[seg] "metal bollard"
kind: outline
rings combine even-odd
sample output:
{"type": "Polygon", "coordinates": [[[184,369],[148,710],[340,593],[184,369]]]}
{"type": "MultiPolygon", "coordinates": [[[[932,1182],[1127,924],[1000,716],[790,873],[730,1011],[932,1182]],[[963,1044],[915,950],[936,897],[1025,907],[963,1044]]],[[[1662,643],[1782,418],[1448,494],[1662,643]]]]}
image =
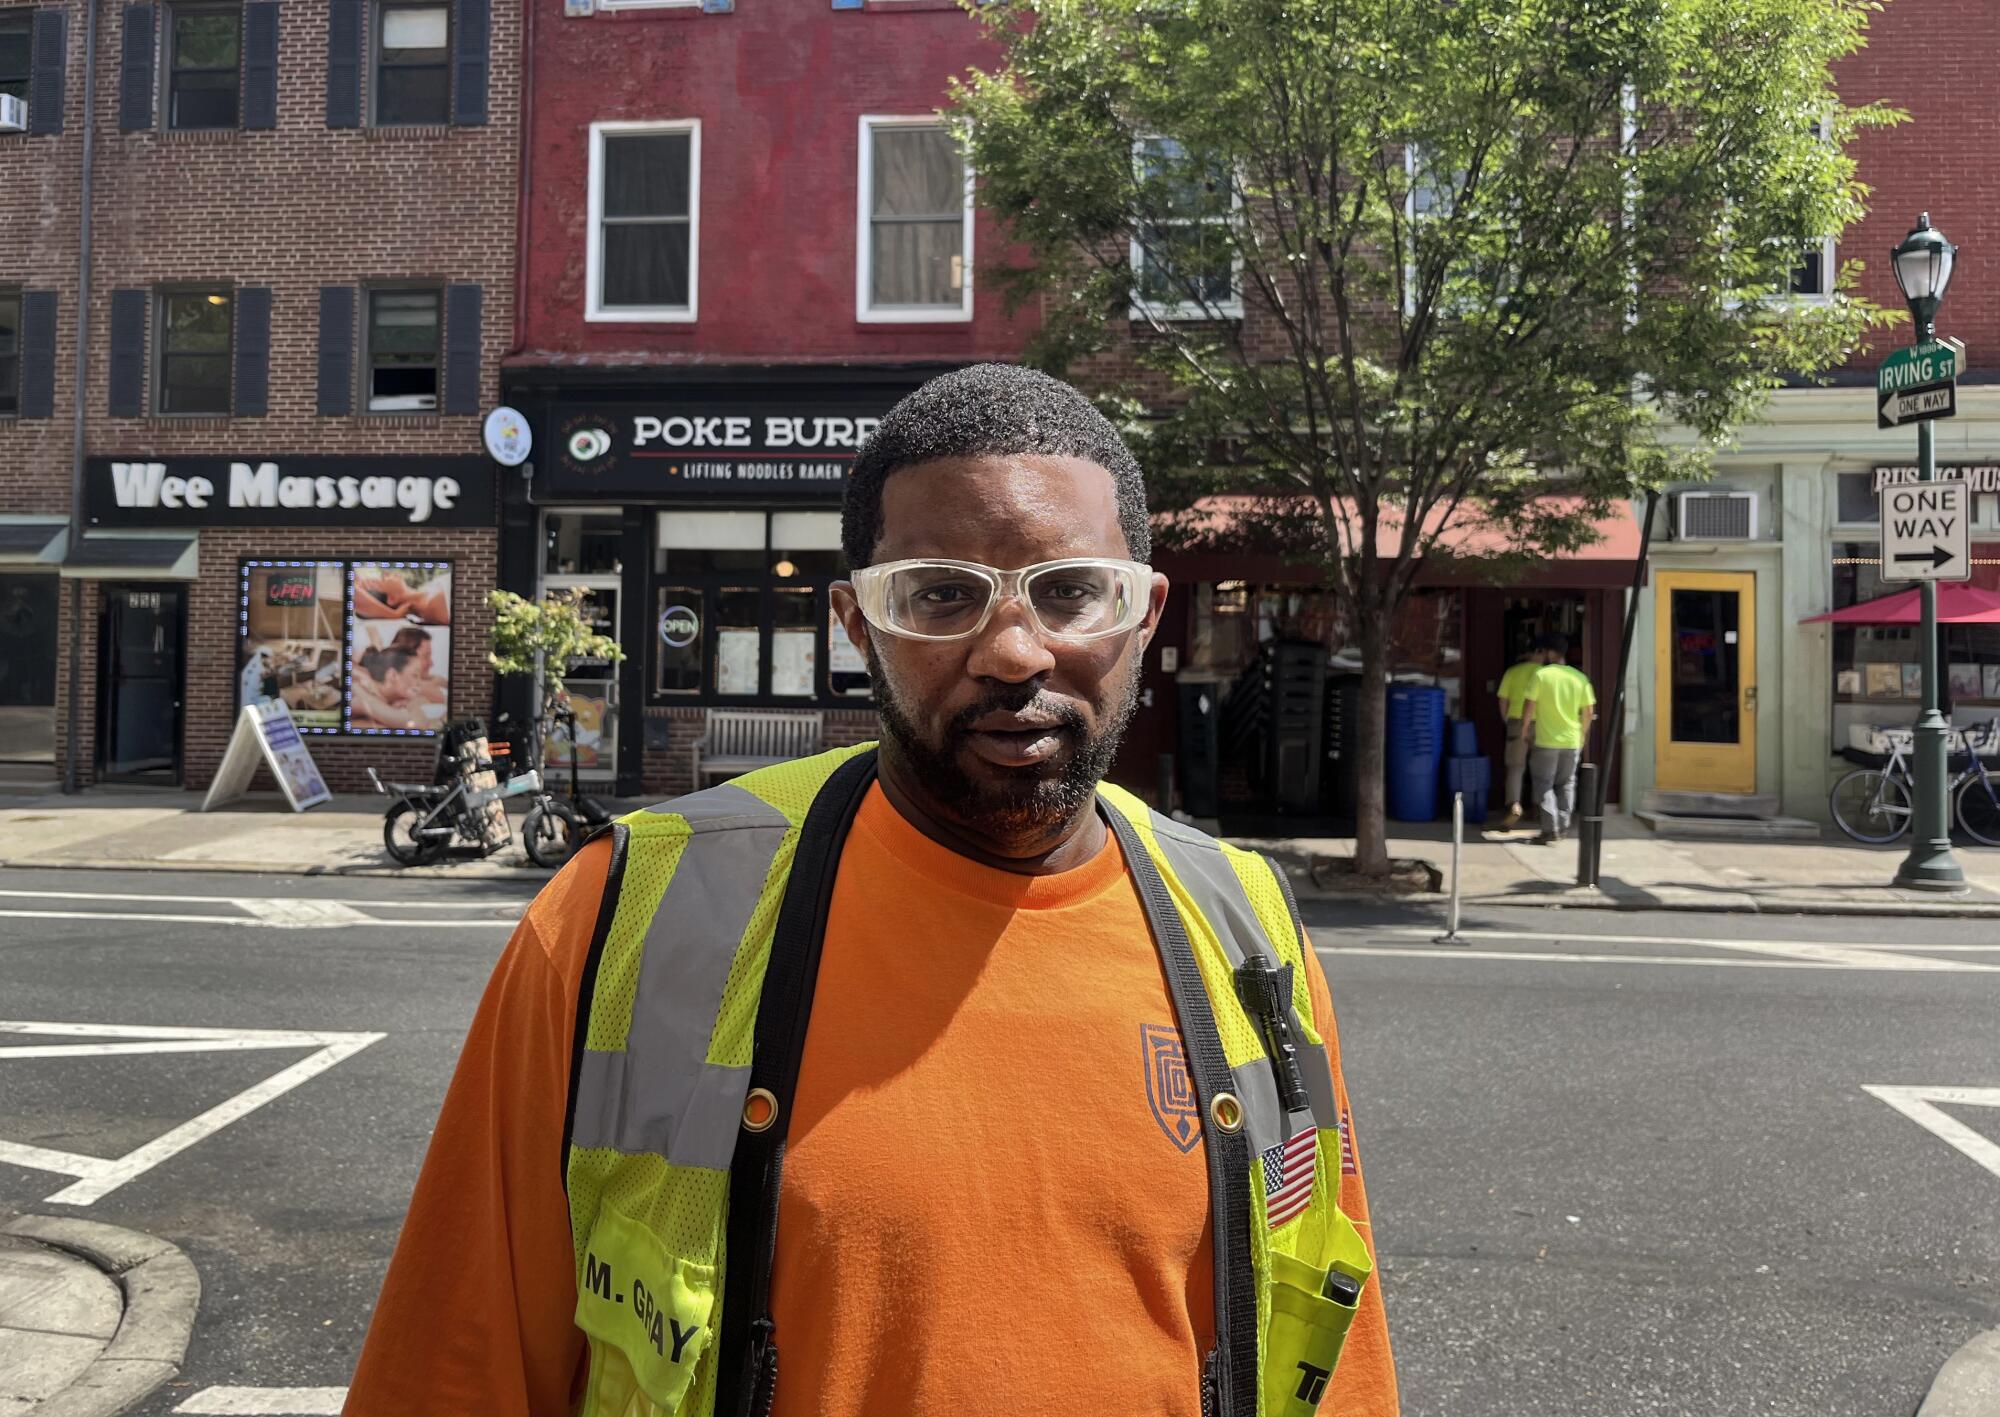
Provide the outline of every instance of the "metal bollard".
{"type": "Polygon", "coordinates": [[[1577,805],[1579,810],[1576,816],[1578,851],[1577,885],[1593,888],[1597,883],[1600,841],[1603,820],[1597,794],[1598,764],[1584,763],[1579,766],[1577,774],[1577,805]]]}
{"type": "Polygon", "coordinates": [[[1460,870],[1464,820],[1464,792],[1455,792],[1453,799],[1451,873],[1448,909],[1448,928],[1445,934],[1434,938],[1434,944],[1462,944],[1459,934],[1460,916],[1460,870]]]}

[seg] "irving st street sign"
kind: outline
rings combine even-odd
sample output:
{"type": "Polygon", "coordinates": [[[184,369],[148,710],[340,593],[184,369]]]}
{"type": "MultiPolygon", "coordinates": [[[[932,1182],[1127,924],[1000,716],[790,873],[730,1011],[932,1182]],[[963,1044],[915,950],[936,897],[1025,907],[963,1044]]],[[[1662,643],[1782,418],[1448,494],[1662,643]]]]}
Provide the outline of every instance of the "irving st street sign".
{"type": "Polygon", "coordinates": [[[1933,340],[1920,345],[1897,350],[1887,356],[1878,370],[1878,428],[1886,429],[1913,422],[1955,416],[1955,384],[1963,365],[1963,346],[1954,340],[1933,340]]]}

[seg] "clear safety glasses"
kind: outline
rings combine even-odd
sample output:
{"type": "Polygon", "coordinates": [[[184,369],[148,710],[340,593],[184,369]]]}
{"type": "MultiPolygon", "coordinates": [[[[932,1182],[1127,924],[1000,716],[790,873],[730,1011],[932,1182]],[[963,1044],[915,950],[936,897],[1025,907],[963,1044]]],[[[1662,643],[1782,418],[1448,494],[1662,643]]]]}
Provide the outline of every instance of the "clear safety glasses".
{"type": "Polygon", "coordinates": [[[851,578],[863,616],[877,629],[906,638],[935,641],[961,640],[983,630],[1003,596],[1019,599],[1044,637],[1070,642],[1094,640],[1132,629],[1145,615],[1152,571],[1146,564],[1110,558],[1071,558],[1004,571],[978,563],[940,559],[910,559],[877,564],[854,572],[851,578]]]}

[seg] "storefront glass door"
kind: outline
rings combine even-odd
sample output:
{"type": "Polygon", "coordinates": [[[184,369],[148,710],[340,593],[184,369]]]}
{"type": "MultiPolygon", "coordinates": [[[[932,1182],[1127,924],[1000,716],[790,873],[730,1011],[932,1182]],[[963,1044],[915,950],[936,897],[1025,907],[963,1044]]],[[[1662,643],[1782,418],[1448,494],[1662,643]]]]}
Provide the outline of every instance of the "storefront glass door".
{"type": "Polygon", "coordinates": [[[54,763],[58,600],[59,581],[55,574],[8,573],[0,574],[0,760],[54,763]]]}
{"type": "Polygon", "coordinates": [[[100,630],[101,698],[98,764],[100,777],[178,783],[180,764],[185,598],[180,586],[105,586],[100,630]]]}
{"type": "MultiPolygon", "coordinates": [[[[544,515],[544,557],[541,591],[583,590],[582,608],[596,631],[618,638],[623,565],[617,558],[623,519],[618,512],[551,510],[544,515]]],[[[578,777],[584,781],[609,782],[616,776],[618,730],[618,667],[610,659],[573,659],[564,672],[565,687],[575,719],[573,735],[559,724],[545,746],[545,766],[565,782],[574,755],[578,777]]]]}
{"type": "Polygon", "coordinates": [[[1656,576],[1656,786],[1664,791],[1752,794],[1756,789],[1755,720],[1756,701],[1754,574],[1746,572],[1669,572],[1656,576]]]}

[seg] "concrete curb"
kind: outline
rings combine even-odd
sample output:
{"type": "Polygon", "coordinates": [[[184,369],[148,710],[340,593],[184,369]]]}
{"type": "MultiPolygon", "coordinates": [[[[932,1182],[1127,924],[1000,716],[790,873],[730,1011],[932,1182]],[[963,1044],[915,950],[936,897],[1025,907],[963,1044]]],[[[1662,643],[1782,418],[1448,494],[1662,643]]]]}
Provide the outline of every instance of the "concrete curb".
{"type": "Polygon", "coordinates": [[[1961,1347],[1941,1369],[1917,1413],[1917,1417],[1991,1417],[2000,1411],[2000,1328],[1978,1334],[1961,1347]]]}
{"type": "Polygon", "coordinates": [[[36,1407],[37,1417],[118,1417],[178,1373],[192,1335],[200,1297],[200,1279],[192,1263],[180,1249],[164,1239],[93,1221],[30,1215],[3,1226],[6,1233],[74,1254],[105,1271],[124,1292],[124,1311],[115,1335],[80,1379],[36,1407]]]}

